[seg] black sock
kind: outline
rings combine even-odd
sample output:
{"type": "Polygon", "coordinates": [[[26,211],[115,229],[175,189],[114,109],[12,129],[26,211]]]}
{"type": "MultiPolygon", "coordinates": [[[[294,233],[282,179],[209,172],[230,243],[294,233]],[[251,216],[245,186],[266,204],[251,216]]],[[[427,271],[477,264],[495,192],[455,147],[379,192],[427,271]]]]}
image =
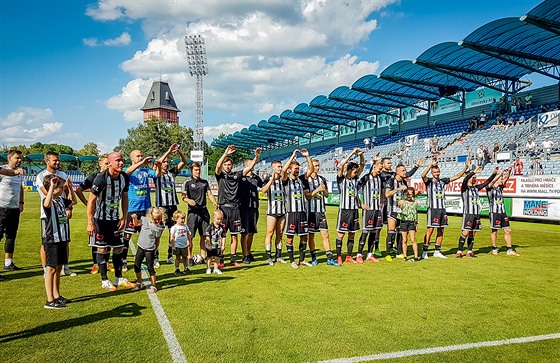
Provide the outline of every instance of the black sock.
{"type": "Polygon", "coordinates": [[[125,255],[123,250],[119,253],[117,253],[113,252],[113,254],[112,258],[115,271],[115,277],[118,278],[122,277],[122,273],[123,259],[125,255]]]}
{"type": "Polygon", "coordinates": [[[459,238],[458,248],[458,252],[462,251],[467,237],[463,235],[462,234],[459,238]]]}
{"type": "Polygon", "coordinates": [[[364,231],[360,237],[358,249],[358,254],[360,254],[361,255],[365,246],[366,241],[369,234],[370,233],[365,232],[364,231]]]}
{"type": "Polygon", "coordinates": [[[96,260],[102,280],[108,280],[107,273],[107,264],[106,253],[97,253],[96,260]]]}
{"type": "Polygon", "coordinates": [[[370,232],[368,235],[368,240],[367,238],[368,244],[368,253],[373,253],[373,249],[375,248],[375,238],[376,232],[370,232]]]}
{"type": "Polygon", "coordinates": [[[403,252],[402,247],[403,249],[402,242],[402,234],[398,230],[396,234],[397,248],[397,254],[402,254],[403,252]]]}
{"type": "Polygon", "coordinates": [[[436,251],[441,251],[441,245],[440,244],[436,244],[435,247],[436,251]]]}
{"type": "Polygon", "coordinates": [[[276,252],[275,254],[276,258],[281,258],[282,254],[282,244],[281,242],[279,243],[275,246],[276,248],[276,252]]]}
{"type": "Polygon", "coordinates": [[[317,258],[317,250],[315,249],[310,252],[312,257],[312,260],[316,260],[317,258]]]}
{"type": "Polygon", "coordinates": [[[267,246],[266,247],[266,253],[267,259],[272,259],[271,246],[269,245],[267,246]]]}
{"type": "Polygon", "coordinates": [[[429,244],[424,243],[423,246],[423,252],[428,252],[429,248],[429,244]]]}
{"type": "Polygon", "coordinates": [[[337,257],[340,257],[342,252],[342,247],[343,243],[342,239],[338,238],[336,238],[336,251],[337,257]]]}
{"type": "Polygon", "coordinates": [[[331,251],[329,250],[325,252],[327,253],[326,254],[327,260],[331,260],[333,259],[333,255],[331,251]]]}
{"type": "Polygon", "coordinates": [[[122,239],[124,246],[124,247],[121,253],[120,254],[122,257],[123,262],[121,263],[126,264],[127,261],[126,261],[128,253],[128,251],[130,243],[130,239],[127,239],[123,237],[122,239]]]}
{"type": "Polygon", "coordinates": [[[287,242],[286,247],[288,254],[290,262],[294,262],[293,244],[288,243],[287,242]]]}
{"type": "Polygon", "coordinates": [[[352,239],[348,238],[347,243],[347,256],[351,256],[353,255],[354,239],[352,239]]]}
{"type": "Polygon", "coordinates": [[[97,264],[98,264],[97,259],[97,249],[96,247],[92,247],[92,260],[94,265],[97,264]]]}
{"type": "Polygon", "coordinates": [[[381,230],[376,230],[374,237],[374,248],[375,250],[379,250],[380,231],[381,230]]]}
{"type": "Polygon", "coordinates": [[[235,253],[231,255],[231,263],[237,262],[236,261],[236,255],[235,253]]]}
{"type": "Polygon", "coordinates": [[[300,263],[305,260],[306,246],[306,242],[301,242],[300,240],[299,247],[299,253],[300,251],[299,261],[300,263]]]}
{"type": "Polygon", "coordinates": [[[393,247],[394,240],[396,236],[396,231],[392,230],[389,230],[387,233],[386,242],[386,255],[390,255],[391,254],[391,250],[393,247]]]}
{"type": "Polygon", "coordinates": [[[469,236],[467,240],[468,245],[467,249],[470,251],[473,251],[474,243],[474,237],[470,236],[469,236]]]}

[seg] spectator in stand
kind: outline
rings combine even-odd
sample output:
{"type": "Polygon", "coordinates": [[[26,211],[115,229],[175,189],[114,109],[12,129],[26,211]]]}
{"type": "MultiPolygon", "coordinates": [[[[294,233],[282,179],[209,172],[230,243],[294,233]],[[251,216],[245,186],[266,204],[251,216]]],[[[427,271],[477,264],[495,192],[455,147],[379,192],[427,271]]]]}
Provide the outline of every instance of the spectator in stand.
{"type": "Polygon", "coordinates": [[[491,119],[495,119],[497,115],[497,112],[498,104],[495,98],[494,98],[492,103],[491,106],[491,119]]]}
{"type": "Polygon", "coordinates": [[[543,167],[541,163],[541,159],[538,157],[536,157],[530,167],[529,166],[531,175],[542,175],[544,170],[543,171],[543,167]]]}
{"type": "Polygon", "coordinates": [[[525,98],[525,103],[526,109],[531,109],[532,107],[532,97],[531,93],[528,93],[525,98]]]}
{"type": "Polygon", "coordinates": [[[511,158],[515,158],[516,157],[517,149],[517,143],[516,143],[514,138],[512,138],[508,144],[507,147],[509,152],[510,150],[511,154],[511,158]]]}
{"type": "Polygon", "coordinates": [[[511,107],[511,111],[512,113],[517,112],[517,110],[518,100],[514,97],[512,100],[511,107]]]}
{"type": "Polygon", "coordinates": [[[549,160],[551,148],[555,146],[555,143],[551,140],[550,140],[549,136],[545,136],[545,138],[542,143],[542,145],[544,157],[545,160],[549,160]]]}
{"type": "Polygon", "coordinates": [[[502,115],[504,115],[506,112],[507,107],[506,100],[504,96],[502,96],[499,101],[500,113],[502,115]]]}
{"type": "Polygon", "coordinates": [[[500,147],[498,143],[494,143],[493,146],[492,154],[492,158],[495,162],[496,160],[497,154],[500,150],[500,147]]]}
{"type": "Polygon", "coordinates": [[[515,125],[515,121],[512,115],[510,114],[507,119],[507,125],[506,130],[510,127],[515,125]]]}
{"type": "Polygon", "coordinates": [[[525,123],[525,118],[523,114],[521,114],[518,120],[517,124],[519,125],[525,123]]]}
{"type": "Polygon", "coordinates": [[[516,157],[516,158],[513,164],[513,174],[516,175],[523,175],[523,169],[524,165],[522,161],[521,161],[519,157],[516,157]]]}
{"type": "Polygon", "coordinates": [[[467,155],[467,158],[471,158],[473,157],[473,153],[470,149],[468,145],[466,145],[465,148],[465,155],[467,155]]]}
{"type": "Polygon", "coordinates": [[[371,142],[369,138],[366,138],[363,140],[365,149],[367,150],[371,149],[371,142]]]}
{"type": "Polygon", "coordinates": [[[531,158],[533,158],[537,156],[536,143],[534,142],[532,137],[529,137],[527,143],[525,147],[526,155],[531,158]]]}
{"type": "Polygon", "coordinates": [[[427,137],[426,137],[423,142],[424,144],[424,150],[426,153],[430,152],[430,148],[431,142],[429,138],[427,137]]]}
{"type": "Polygon", "coordinates": [[[483,166],[484,164],[484,149],[483,145],[480,145],[476,152],[477,162],[477,166],[483,166]]]}
{"type": "Polygon", "coordinates": [[[438,134],[434,134],[434,136],[431,141],[432,146],[432,150],[431,150],[433,154],[437,153],[439,150],[439,143],[440,141],[437,135],[438,134]]]}
{"type": "Polygon", "coordinates": [[[484,109],[479,117],[479,128],[483,128],[486,122],[486,116],[484,109]]]}
{"type": "Polygon", "coordinates": [[[540,113],[545,113],[550,111],[548,107],[545,105],[541,105],[540,108],[540,113]]]}
{"type": "Polygon", "coordinates": [[[483,155],[484,163],[483,165],[490,163],[491,158],[491,154],[489,150],[488,146],[484,146],[483,150],[484,156],[483,155]]]}

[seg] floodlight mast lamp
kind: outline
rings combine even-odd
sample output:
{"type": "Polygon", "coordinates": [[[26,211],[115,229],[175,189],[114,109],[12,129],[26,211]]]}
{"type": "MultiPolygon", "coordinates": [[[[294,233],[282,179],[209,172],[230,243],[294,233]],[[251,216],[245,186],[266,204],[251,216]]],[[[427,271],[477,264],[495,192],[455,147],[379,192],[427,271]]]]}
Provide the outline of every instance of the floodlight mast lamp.
{"type": "Polygon", "coordinates": [[[190,74],[192,76],[196,76],[196,88],[195,111],[194,149],[201,152],[203,149],[203,76],[208,75],[208,69],[207,58],[204,39],[201,35],[189,35],[185,37],[186,51],[190,74]]]}

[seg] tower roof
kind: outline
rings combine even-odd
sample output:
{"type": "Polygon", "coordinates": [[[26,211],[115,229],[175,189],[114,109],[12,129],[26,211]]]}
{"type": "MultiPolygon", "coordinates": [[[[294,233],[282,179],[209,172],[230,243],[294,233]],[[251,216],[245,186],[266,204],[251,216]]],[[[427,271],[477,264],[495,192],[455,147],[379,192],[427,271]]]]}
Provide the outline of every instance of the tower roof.
{"type": "Polygon", "coordinates": [[[178,109],[168,83],[161,81],[154,81],[147,97],[144,105],[140,110],[161,109],[165,109],[180,112],[180,110],[178,109]]]}

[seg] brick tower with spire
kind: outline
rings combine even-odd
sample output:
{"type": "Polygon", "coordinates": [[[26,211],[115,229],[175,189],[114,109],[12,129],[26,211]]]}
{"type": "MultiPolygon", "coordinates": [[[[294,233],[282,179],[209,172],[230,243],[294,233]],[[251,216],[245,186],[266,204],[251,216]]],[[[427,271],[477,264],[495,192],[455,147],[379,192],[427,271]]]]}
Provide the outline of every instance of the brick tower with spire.
{"type": "Polygon", "coordinates": [[[171,123],[179,124],[179,119],[178,112],[182,112],[177,107],[168,83],[161,81],[154,81],[144,105],[141,109],[144,114],[144,121],[147,122],[153,117],[171,123]]]}

